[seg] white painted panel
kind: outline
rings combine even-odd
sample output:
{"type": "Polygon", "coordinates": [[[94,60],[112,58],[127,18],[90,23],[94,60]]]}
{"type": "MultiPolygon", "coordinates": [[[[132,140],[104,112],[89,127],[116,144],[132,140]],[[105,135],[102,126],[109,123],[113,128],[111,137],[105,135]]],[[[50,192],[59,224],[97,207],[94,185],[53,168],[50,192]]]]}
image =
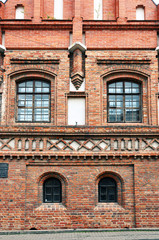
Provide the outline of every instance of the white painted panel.
{"type": "Polygon", "coordinates": [[[54,0],[54,18],[57,19],[63,19],[63,0],[54,0]]]}
{"type": "Polygon", "coordinates": [[[144,20],[145,16],[144,18],[144,8],[143,7],[140,7],[136,8],[136,20],[144,20]]]}
{"type": "Polygon", "coordinates": [[[16,19],[24,19],[24,7],[22,6],[20,6],[16,8],[16,19]]]}
{"type": "Polygon", "coordinates": [[[79,89],[77,90],[73,84],[72,83],[70,78],[70,92],[84,92],[85,90],[85,78],[79,89]]]}
{"type": "Polygon", "coordinates": [[[102,0],[94,0],[94,20],[102,20],[103,11],[102,0]]]}
{"type": "Polygon", "coordinates": [[[68,125],[85,125],[85,98],[74,97],[76,98],[70,97],[72,98],[68,98],[68,125]]]}

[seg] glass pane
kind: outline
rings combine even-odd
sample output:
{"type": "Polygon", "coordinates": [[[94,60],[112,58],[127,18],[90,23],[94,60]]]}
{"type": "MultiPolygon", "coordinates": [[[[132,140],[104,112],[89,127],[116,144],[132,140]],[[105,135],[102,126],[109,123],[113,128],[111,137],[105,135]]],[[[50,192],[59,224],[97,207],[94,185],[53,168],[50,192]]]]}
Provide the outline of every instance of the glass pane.
{"type": "Polygon", "coordinates": [[[42,109],[42,114],[47,115],[49,114],[49,110],[47,109],[42,109]]]}
{"type": "Polygon", "coordinates": [[[40,115],[34,115],[34,120],[37,121],[41,121],[42,120],[42,116],[40,115]]]}
{"type": "Polygon", "coordinates": [[[47,195],[50,195],[52,192],[52,187],[45,186],[45,191],[47,195]]]}
{"type": "Polygon", "coordinates": [[[25,121],[32,121],[32,115],[25,115],[25,121]]]}
{"type": "Polygon", "coordinates": [[[35,112],[33,112],[37,115],[41,115],[41,109],[35,109],[35,112]]]}
{"type": "Polygon", "coordinates": [[[30,93],[33,92],[33,88],[26,88],[26,93],[30,93]]]}
{"type": "Polygon", "coordinates": [[[101,194],[106,194],[106,188],[105,187],[101,187],[100,186],[101,194]]]}
{"type": "Polygon", "coordinates": [[[132,91],[132,83],[130,82],[125,82],[125,93],[131,93],[132,91]]]}
{"type": "Polygon", "coordinates": [[[54,187],[53,190],[54,195],[55,194],[59,194],[60,190],[60,188],[58,187],[54,187]]]}
{"type": "Polygon", "coordinates": [[[125,115],[126,121],[131,122],[132,122],[132,109],[126,109],[125,111],[125,115]]]}
{"type": "Polygon", "coordinates": [[[23,93],[25,93],[25,88],[18,88],[18,92],[23,93]]]}
{"type": "Polygon", "coordinates": [[[18,84],[19,88],[25,88],[25,82],[21,82],[23,83],[19,83],[19,86],[18,84]]]}
{"type": "Polygon", "coordinates": [[[42,103],[42,107],[49,107],[49,101],[43,101],[42,103]]]}
{"type": "Polygon", "coordinates": [[[104,194],[105,195],[101,195],[100,198],[101,201],[106,201],[106,195],[104,194]]]}
{"type": "Polygon", "coordinates": [[[112,122],[116,122],[116,110],[114,109],[109,109],[109,121],[112,122]]]}
{"type": "Polygon", "coordinates": [[[139,93],[139,88],[140,90],[139,85],[140,84],[133,83],[132,86],[132,92],[135,93],[139,93]]]}
{"type": "Polygon", "coordinates": [[[118,107],[122,108],[123,106],[123,96],[117,95],[116,100],[117,100],[117,104],[116,102],[117,107],[118,107]]]}
{"type": "Polygon", "coordinates": [[[56,202],[60,202],[60,195],[58,194],[59,195],[54,195],[53,198],[54,198],[53,201],[56,202]]]}
{"type": "Polygon", "coordinates": [[[122,122],[123,120],[123,110],[121,109],[117,109],[117,122],[122,122]]]}
{"type": "Polygon", "coordinates": [[[139,110],[137,109],[133,109],[133,122],[135,122],[139,121],[139,110]]]}
{"type": "Polygon", "coordinates": [[[111,93],[115,93],[115,83],[111,83],[113,84],[109,84],[108,87],[108,92],[111,93]]]}
{"type": "Polygon", "coordinates": [[[24,115],[18,115],[18,121],[24,121],[24,115]]]}
{"type": "Polygon", "coordinates": [[[33,81],[26,81],[26,87],[29,88],[33,88],[33,81]]]}
{"type": "Polygon", "coordinates": [[[35,92],[37,93],[38,91],[38,93],[42,92],[42,88],[35,88],[35,92]]]}
{"type": "Polygon", "coordinates": [[[116,93],[123,93],[123,82],[116,82],[116,93]]]}
{"type": "Polygon", "coordinates": [[[18,101],[18,106],[24,107],[25,105],[25,101],[18,101]]]}
{"type": "Polygon", "coordinates": [[[49,88],[49,85],[51,84],[44,82],[43,83],[43,87],[45,88],[49,88]]]}
{"type": "Polygon", "coordinates": [[[129,96],[125,96],[125,107],[129,107],[128,108],[132,107],[132,96],[130,95],[131,96],[127,95],[129,96]]]}
{"type": "Polygon", "coordinates": [[[19,108],[18,111],[18,115],[24,115],[25,109],[23,108],[19,108]]]}
{"type": "Polygon", "coordinates": [[[37,107],[42,107],[42,103],[40,99],[40,101],[38,100],[34,102],[36,103],[34,104],[36,108],[37,107]]]}
{"type": "Polygon", "coordinates": [[[49,92],[49,88],[43,88],[42,91],[44,93],[48,93],[49,92]]]}
{"type": "Polygon", "coordinates": [[[50,195],[46,195],[45,198],[45,202],[52,202],[52,196],[50,195]]]}
{"type": "Polygon", "coordinates": [[[42,115],[42,121],[49,121],[49,115],[42,115]]]}
{"type": "Polygon", "coordinates": [[[35,81],[35,88],[41,88],[42,86],[42,82],[40,81],[35,81]]]}

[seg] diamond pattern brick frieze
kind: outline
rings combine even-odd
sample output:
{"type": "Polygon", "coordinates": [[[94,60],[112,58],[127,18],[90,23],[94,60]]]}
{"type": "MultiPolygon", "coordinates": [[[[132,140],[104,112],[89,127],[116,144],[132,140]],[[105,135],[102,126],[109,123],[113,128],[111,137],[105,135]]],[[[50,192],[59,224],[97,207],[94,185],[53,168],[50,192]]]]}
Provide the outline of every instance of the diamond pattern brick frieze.
{"type": "Polygon", "coordinates": [[[141,151],[145,153],[158,153],[159,147],[159,138],[145,138],[139,137],[141,138],[132,137],[128,138],[118,137],[109,137],[100,139],[91,137],[93,138],[82,139],[82,137],[77,139],[67,138],[38,137],[12,137],[10,138],[0,138],[0,148],[1,152],[14,152],[18,151],[19,152],[36,152],[34,151],[43,152],[51,152],[58,153],[62,152],[67,153],[93,153],[95,152],[100,153],[121,152],[125,153],[126,152],[131,153],[135,152],[138,153],[141,151]]]}

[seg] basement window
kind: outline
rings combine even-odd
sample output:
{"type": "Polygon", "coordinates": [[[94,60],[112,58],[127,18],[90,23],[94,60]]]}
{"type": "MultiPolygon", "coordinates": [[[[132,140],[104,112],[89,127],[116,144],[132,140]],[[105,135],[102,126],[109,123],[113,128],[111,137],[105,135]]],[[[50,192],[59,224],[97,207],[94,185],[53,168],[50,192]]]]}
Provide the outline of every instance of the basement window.
{"type": "Polygon", "coordinates": [[[117,202],[117,186],[116,182],[113,178],[105,177],[106,178],[102,178],[99,182],[98,187],[98,201],[101,202],[117,202]]]}
{"type": "Polygon", "coordinates": [[[48,81],[36,80],[26,80],[28,81],[19,82],[17,85],[17,120],[20,122],[49,122],[50,120],[50,84],[48,81]]]}
{"type": "Polygon", "coordinates": [[[46,203],[58,203],[62,202],[62,188],[61,181],[59,179],[55,178],[51,178],[47,179],[44,183],[43,188],[43,202],[46,203]]]}

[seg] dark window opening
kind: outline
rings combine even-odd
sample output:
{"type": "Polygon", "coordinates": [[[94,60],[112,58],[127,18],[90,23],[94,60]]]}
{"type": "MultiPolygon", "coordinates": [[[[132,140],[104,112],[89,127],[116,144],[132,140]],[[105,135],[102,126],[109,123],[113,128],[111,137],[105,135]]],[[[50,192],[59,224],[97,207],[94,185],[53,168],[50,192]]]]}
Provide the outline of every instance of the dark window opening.
{"type": "Polygon", "coordinates": [[[111,178],[107,177],[102,179],[101,179],[98,186],[98,192],[99,190],[98,197],[98,201],[101,202],[117,202],[117,188],[115,180],[111,178]]]}
{"type": "Polygon", "coordinates": [[[21,122],[49,122],[50,120],[50,85],[48,82],[44,81],[36,80],[31,80],[33,81],[27,80],[29,81],[24,81],[17,84],[17,120],[21,122]]]}
{"type": "Polygon", "coordinates": [[[62,200],[62,188],[60,180],[59,180],[56,178],[51,178],[47,179],[44,183],[43,195],[44,194],[43,202],[48,203],[60,203],[62,200]]]}
{"type": "Polygon", "coordinates": [[[140,84],[134,82],[126,81],[117,81],[119,82],[115,82],[108,84],[108,122],[141,122],[141,88],[140,84]]]}

